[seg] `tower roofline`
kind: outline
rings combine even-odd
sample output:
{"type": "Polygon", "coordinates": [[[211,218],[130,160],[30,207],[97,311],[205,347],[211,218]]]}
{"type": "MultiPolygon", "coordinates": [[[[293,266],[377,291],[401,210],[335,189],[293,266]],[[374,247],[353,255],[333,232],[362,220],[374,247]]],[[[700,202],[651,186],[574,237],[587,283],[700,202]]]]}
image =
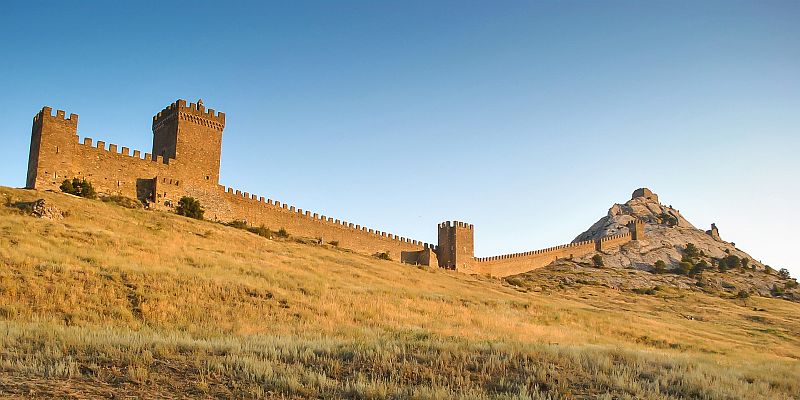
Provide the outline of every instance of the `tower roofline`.
{"type": "Polygon", "coordinates": [[[206,109],[200,99],[197,103],[189,103],[187,106],[187,101],[183,99],[178,99],[153,117],[153,121],[152,125],[154,130],[160,125],[169,121],[175,118],[179,118],[211,127],[218,130],[223,131],[225,124],[225,112],[217,112],[213,109],[206,109]]]}

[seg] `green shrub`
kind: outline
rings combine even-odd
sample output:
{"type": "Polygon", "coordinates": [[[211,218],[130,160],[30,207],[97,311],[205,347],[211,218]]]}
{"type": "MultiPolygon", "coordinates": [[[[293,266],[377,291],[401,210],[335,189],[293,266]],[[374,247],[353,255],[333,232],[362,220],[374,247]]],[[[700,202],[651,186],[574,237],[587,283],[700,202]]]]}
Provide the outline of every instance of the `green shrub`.
{"type": "Polygon", "coordinates": [[[594,266],[599,268],[604,266],[604,261],[602,255],[598,254],[595,254],[591,259],[593,263],[594,266]]]}
{"type": "Polygon", "coordinates": [[[792,289],[797,288],[799,284],[798,283],[796,280],[792,279],[791,279],[787,281],[784,286],[787,289],[792,289]]]}
{"type": "Polygon", "coordinates": [[[284,227],[280,228],[276,235],[278,237],[283,238],[287,238],[290,236],[284,227]]]}
{"type": "Polygon", "coordinates": [[[698,263],[694,264],[690,272],[693,275],[700,274],[711,266],[704,260],[700,260],[698,263]]]}
{"type": "Polygon", "coordinates": [[[179,201],[178,205],[176,209],[177,214],[191,218],[196,219],[202,220],[203,218],[204,210],[201,205],[200,202],[192,197],[184,196],[179,201]]]}
{"type": "Polygon", "coordinates": [[[375,257],[382,260],[391,260],[389,253],[384,251],[385,252],[379,252],[374,254],[374,258],[375,257]]]}
{"type": "Polygon", "coordinates": [[[632,289],[633,292],[638,294],[651,295],[655,295],[657,291],[661,290],[661,288],[657,286],[649,288],[636,288],[632,289]]]}
{"type": "Polygon", "coordinates": [[[776,285],[778,284],[773,284],[773,286],[771,290],[771,294],[774,296],[780,296],[784,294],[784,289],[778,286],[776,285]]]}
{"type": "Polygon", "coordinates": [[[264,226],[265,225],[261,225],[257,227],[247,227],[246,230],[250,232],[266,238],[271,238],[273,234],[273,232],[269,229],[264,226]]]}
{"type": "Polygon", "coordinates": [[[513,286],[520,287],[525,287],[525,282],[521,278],[515,277],[504,278],[506,282],[513,286]]]}
{"type": "Polygon", "coordinates": [[[224,223],[224,225],[232,227],[239,229],[248,229],[248,225],[246,221],[242,220],[233,220],[228,222],[224,223]]]}
{"type": "Polygon", "coordinates": [[[741,261],[739,257],[734,255],[730,255],[720,259],[718,267],[721,272],[725,272],[729,269],[738,268],[741,266],[741,261]]]}
{"type": "Polygon", "coordinates": [[[92,184],[84,179],[73,178],[73,180],[65,179],[60,186],[61,191],[66,193],[81,197],[93,199],[96,198],[96,192],[92,184]]]}
{"type": "Polygon", "coordinates": [[[778,273],[779,277],[783,279],[789,279],[790,277],[790,272],[785,268],[781,268],[778,273]]]}
{"type": "Polygon", "coordinates": [[[676,226],[678,223],[678,219],[674,216],[670,214],[666,213],[662,213],[657,216],[659,223],[664,225],[671,226],[676,226]]]}
{"type": "Polygon", "coordinates": [[[684,255],[690,258],[695,258],[699,257],[700,253],[697,247],[692,243],[687,243],[684,250],[684,255]]]}
{"type": "Polygon", "coordinates": [[[666,263],[662,260],[657,260],[654,265],[652,272],[656,274],[662,274],[666,272],[666,263]]]}
{"type": "Polygon", "coordinates": [[[678,266],[677,270],[675,271],[679,274],[684,275],[689,275],[693,267],[693,265],[689,262],[685,261],[681,261],[678,266]]]}
{"type": "Polygon", "coordinates": [[[744,290],[740,290],[737,295],[737,298],[742,299],[746,299],[750,297],[750,293],[744,290]]]}

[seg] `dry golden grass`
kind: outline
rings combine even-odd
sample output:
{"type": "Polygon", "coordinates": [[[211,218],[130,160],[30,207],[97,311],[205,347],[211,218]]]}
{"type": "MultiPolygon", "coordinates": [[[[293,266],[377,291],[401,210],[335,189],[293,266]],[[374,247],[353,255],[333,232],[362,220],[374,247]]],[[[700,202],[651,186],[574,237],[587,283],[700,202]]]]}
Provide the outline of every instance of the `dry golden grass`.
{"type": "Polygon", "coordinates": [[[719,399],[758,398],[790,399],[800,392],[800,304],[771,299],[726,300],[696,292],[665,290],[652,297],[587,285],[549,294],[521,292],[497,280],[399,264],[328,247],[265,239],[249,232],[217,224],[62,195],[1,188],[0,199],[9,204],[43,198],[69,213],[63,221],[35,219],[10,206],[0,207],[0,394],[34,397],[66,396],[107,397],[114,392],[146,397],[379,398],[696,398],[719,399]]]}

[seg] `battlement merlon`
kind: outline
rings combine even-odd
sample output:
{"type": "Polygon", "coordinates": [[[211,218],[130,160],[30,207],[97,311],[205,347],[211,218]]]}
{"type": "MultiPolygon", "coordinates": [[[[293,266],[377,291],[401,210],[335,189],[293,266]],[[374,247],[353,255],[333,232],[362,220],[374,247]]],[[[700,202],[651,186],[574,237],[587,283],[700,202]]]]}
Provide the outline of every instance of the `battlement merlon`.
{"type": "Polygon", "coordinates": [[[168,106],[154,116],[152,125],[154,130],[161,124],[173,119],[174,118],[181,118],[193,122],[209,126],[221,131],[225,128],[225,112],[217,112],[213,109],[206,109],[200,99],[197,103],[189,103],[187,106],[187,100],[179,99],[168,106]]]}
{"type": "Polygon", "coordinates": [[[57,110],[55,116],[52,115],[52,108],[48,106],[44,106],[41,111],[34,116],[33,120],[33,124],[41,123],[45,118],[54,121],[71,125],[77,128],[78,120],[78,114],[70,113],[68,119],[64,110],[57,110]]]}

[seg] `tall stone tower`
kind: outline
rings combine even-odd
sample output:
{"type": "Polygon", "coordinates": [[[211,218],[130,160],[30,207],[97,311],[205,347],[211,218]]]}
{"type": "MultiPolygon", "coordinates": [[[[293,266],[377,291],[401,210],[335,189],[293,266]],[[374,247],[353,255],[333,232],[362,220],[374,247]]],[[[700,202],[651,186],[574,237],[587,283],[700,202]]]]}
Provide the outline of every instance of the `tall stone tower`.
{"type": "Polygon", "coordinates": [[[69,118],[65,118],[65,112],[57,109],[56,116],[52,116],[52,108],[44,107],[33,119],[31,142],[26,183],[26,188],[58,188],[61,182],[67,178],[72,178],[73,147],[77,145],[77,132],[78,114],[70,114],[69,118]]]}
{"type": "Polygon", "coordinates": [[[645,238],[645,228],[644,221],[639,219],[635,219],[629,222],[627,226],[631,234],[632,240],[641,240],[645,238]]]}
{"type": "Polygon", "coordinates": [[[221,146],[222,134],[225,124],[225,114],[221,112],[217,113],[212,109],[206,110],[201,100],[187,105],[185,100],[178,100],[153,117],[153,157],[162,156],[166,159],[178,160],[178,165],[187,172],[191,171],[190,175],[184,177],[192,183],[197,184],[218,185],[221,153],[221,146]]]}
{"type": "Polygon", "coordinates": [[[474,229],[473,225],[457,221],[446,221],[438,225],[438,251],[437,256],[440,267],[448,269],[462,269],[469,266],[474,258],[474,229]]]}

